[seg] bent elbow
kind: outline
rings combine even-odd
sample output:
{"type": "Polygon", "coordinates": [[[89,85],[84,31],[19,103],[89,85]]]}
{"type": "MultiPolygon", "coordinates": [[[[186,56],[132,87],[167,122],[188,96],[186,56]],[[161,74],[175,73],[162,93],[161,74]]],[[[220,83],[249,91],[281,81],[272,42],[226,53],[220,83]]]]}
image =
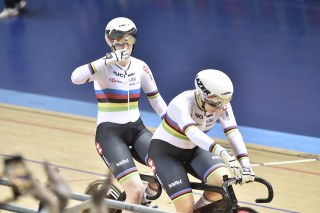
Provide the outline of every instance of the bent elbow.
{"type": "Polygon", "coordinates": [[[75,70],[74,71],[71,76],[71,80],[73,84],[82,84],[83,82],[82,83],[82,79],[79,78],[79,75],[77,75],[77,69],[75,70]]]}

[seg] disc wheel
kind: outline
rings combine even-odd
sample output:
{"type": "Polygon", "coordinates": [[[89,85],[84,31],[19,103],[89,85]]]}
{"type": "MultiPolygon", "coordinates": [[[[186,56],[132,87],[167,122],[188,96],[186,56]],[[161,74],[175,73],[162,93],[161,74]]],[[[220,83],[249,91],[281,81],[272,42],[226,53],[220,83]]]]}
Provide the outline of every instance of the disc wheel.
{"type": "MultiPolygon", "coordinates": [[[[120,189],[112,183],[111,183],[107,192],[104,198],[105,198],[113,200],[118,200],[119,197],[121,193],[122,193],[120,189]]],[[[95,180],[88,185],[84,193],[88,195],[91,195],[103,184],[104,180],[95,180]]],[[[108,208],[108,212],[111,213],[121,213],[121,210],[110,208],[108,208]]],[[[89,210],[91,209],[86,209],[81,212],[83,213],[92,213],[94,212],[89,210]]]]}

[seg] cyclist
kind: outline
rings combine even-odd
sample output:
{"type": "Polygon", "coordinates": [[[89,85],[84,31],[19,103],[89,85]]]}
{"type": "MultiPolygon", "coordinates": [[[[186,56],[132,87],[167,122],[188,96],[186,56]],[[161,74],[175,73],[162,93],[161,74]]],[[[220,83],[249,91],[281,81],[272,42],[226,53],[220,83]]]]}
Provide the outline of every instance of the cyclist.
{"type": "Polygon", "coordinates": [[[143,61],[131,56],[136,39],[137,29],[135,25],[130,19],[123,17],[119,17],[110,21],[107,25],[105,31],[105,39],[112,51],[107,53],[106,56],[90,63],[76,68],[73,72],[71,77],[73,84],[83,84],[89,82],[94,82],[94,88],[98,103],[97,123],[95,145],[99,154],[110,170],[125,190],[127,196],[126,201],[135,204],[140,204],[142,197],[142,202],[146,202],[145,198],[146,194],[155,194],[155,187],[147,188],[147,192],[143,192],[143,185],[133,158],[146,165],[147,154],[149,145],[153,134],[145,127],[140,117],[138,106],[138,100],[142,89],[146,95],[152,107],[160,117],[164,115],[167,108],[166,104],[159,93],[154,79],[152,73],[147,64],[143,61]]]}
{"type": "Polygon", "coordinates": [[[183,92],[174,98],[170,103],[162,122],[154,133],[149,149],[149,156],[148,163],[151,168],[171,199],[174,203],[177,212],[191,212],[220,198],[218,193],[210,192],[206,191],[199,200],[195,203],[187,174],[187,172],[200,179],[205,183],[209,185],[222,186],[223,182],[223,175],[242,176],[242,182],[254,181],[255,174],[250,166],[248,155],[242,136],[238,130],[235,118],[230,103],[233,93],[233,85],[229,77],[224,73],[217,70],[208,69],[200,72],[196,75],[195,82],[196,89],[183,92]],[[232,153],[221,146],[214,141],[206,134],[213,126],[218,119],[222,126],[234,153],[236,154],[237,160],[232,153]]]}

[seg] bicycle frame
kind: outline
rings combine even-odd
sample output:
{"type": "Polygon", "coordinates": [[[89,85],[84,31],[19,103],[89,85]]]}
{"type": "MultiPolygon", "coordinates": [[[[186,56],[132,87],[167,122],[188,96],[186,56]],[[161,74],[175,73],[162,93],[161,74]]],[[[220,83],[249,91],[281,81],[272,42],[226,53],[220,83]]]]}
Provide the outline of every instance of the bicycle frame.
{"type": "MultiPolygon", "coordinates": [[[[223,198],[222,199],[201,208],[195,211],[200,213],[213,212],[223,212],[232,213],[239,206],[238,201],[234,192],[232,185],[241,183],[241,179],[237,178],[228,178],[228,176],[223,176],[224,184],[220,187],[210,186],[203,183],[191,182],[191,188],[196,190],[209,191],[216,192],[221,194],[223,198]]],[[[274,194],[272,186],[268,181],[260,177],[255,177],[255,182],[261,183],[263,185],[268,189],[268,198],[258,198],[254,201],[257,203],[268,203],[272,201],[274,194]]],[[[158,180],[153,176],[148,175],[144,174],[140,174],[140,176],[143,181],[152,182],[156,183],[158,186],[158,191],[156,195],[151,197],[147,196],[147,199],[154,200],[160,197],[162,190],[161,186],[158,180]]]]}
{"type": "MultiPolygon", "coordinates": [[[[202,207],[194,211],[194,213],[224,213],[247,212],[256,213],[257,211],[248,207],[240,207],[233,189],[232,185],[241,183],[241,179],[237,178],[228,178],[228,176],[223,176],[224,184],[220,187],[210,186],[203,183],[191,182],[191,188],[196,190],[209,191],[216,192],[222,195],[222,199],[219,200],[208,205],[202,207]]],[[[268,189],[268,198],[259,198],[254,201],[257,203],[268,203],[272,201],[274,195],[273,190],[271,185],[268,181],[264,179],[259,177],[255,177],[255,182],[261,183],[263,185],[268,189]]],[[[141,180],[152,183],[156,183],[158,187],[158,193],[154,196],[147,196],[147,200],[156,200],[161,196],[162,190],[161,184],[159,182],[153,175],[144,174],[140,174],[141,180]]],[[[124,201],[126,197],[125,192],[122,192],[115,187],[114,186],[115,192],[120,196],[113,196],[115,200],[124,201]]],[[[118,209],[113,212],[120,212],[118,209]]],[[[90,189],[91,184],[87,187],[90,189]]],[[[96,181],[92,182],[95,183],[96,181]]],[[[108,196],[108,194],[105,195],[108,196]]]]}

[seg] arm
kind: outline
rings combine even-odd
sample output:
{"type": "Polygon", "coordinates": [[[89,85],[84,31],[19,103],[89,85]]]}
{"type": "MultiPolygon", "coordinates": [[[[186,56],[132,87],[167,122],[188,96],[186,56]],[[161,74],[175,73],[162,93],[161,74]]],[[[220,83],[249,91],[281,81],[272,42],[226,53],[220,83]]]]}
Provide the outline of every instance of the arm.
{"type": "Polygon", "coordinates": [[[97,60],[93,62],[79,67],[74,70],[71,76],[71,79],[74,84],[82,84],[95,80],[94,77],[97,72],[104,67],[114,64],[120,61],[123,61],[129,57],[128,52],[125,48],[114,52],[108,53],[107,53],[105,57],[97,60]]]}
{"type": "Polygon", "coordinates": [[[158,116],[162,118],[166,112],[167,108],[167,106],[165,102],[161,96],[159,92],[153,77],[152,73],[146,64],[144,64],[143,67],[144,72],[143,70],[141,81],[141,86],[144,92],[145,92],[150,103],[153,108],[158,115],[158,116]]]}
{"type": "Polygon", "coordinates": [[[250,167],[250,164],[247,150],[241,134],[237,126],[237,125],[234,114],[232,109],[231,104],[227,104],[227,108],[224,112],[223,110],[221,117],[220,116],[219,120],[223,128],[227,138],[230,144],[232,149],[240,163],[242,167],[250,167]]]}
{"type": "Polygon", "coordinates": [[[89,82],[91,77],[97,72],[97,70],[94,65],[93,63],[88,63],[90,64],[83,65],[79,67],[74,70],[71,76],[71,79],[74,84],[83,84],[89,82]]]}
{"type": "Polygon", "coordinates": [[[215,154],[221,157],[225,164],[229,167],[231,172],[234,176],[239,177],[241,171],[241,167],[238,162],[229,151],[224,148],[218,144],[214,141],[201,130],[197,127],[194,121],[191,116],[191,111],[192,106],[186,102],[182,101],[184,100],[174,99],[172,106],[170,102],[170,107],[172,107],[175,113],[174,112],[175,121],[178,123],[179,127],[192,142],[201,148],[205,150],[215,154]]]}
{"type": "Polygon", "coordinates": [[[250,165],[250,163],[248,153],[242,136],[238,129],[234,114],[233,113],[232,108],[230,103],[225,107],[227,107],[222,113],[221,117],[219,118],[220,122],[221,123],[227,138],[231,146],[233,151],[236,155],[236,156],[242,167],[243,172],[242,173],[242,182],[249,182],[254,181],[255,175],[250,165]]]}

